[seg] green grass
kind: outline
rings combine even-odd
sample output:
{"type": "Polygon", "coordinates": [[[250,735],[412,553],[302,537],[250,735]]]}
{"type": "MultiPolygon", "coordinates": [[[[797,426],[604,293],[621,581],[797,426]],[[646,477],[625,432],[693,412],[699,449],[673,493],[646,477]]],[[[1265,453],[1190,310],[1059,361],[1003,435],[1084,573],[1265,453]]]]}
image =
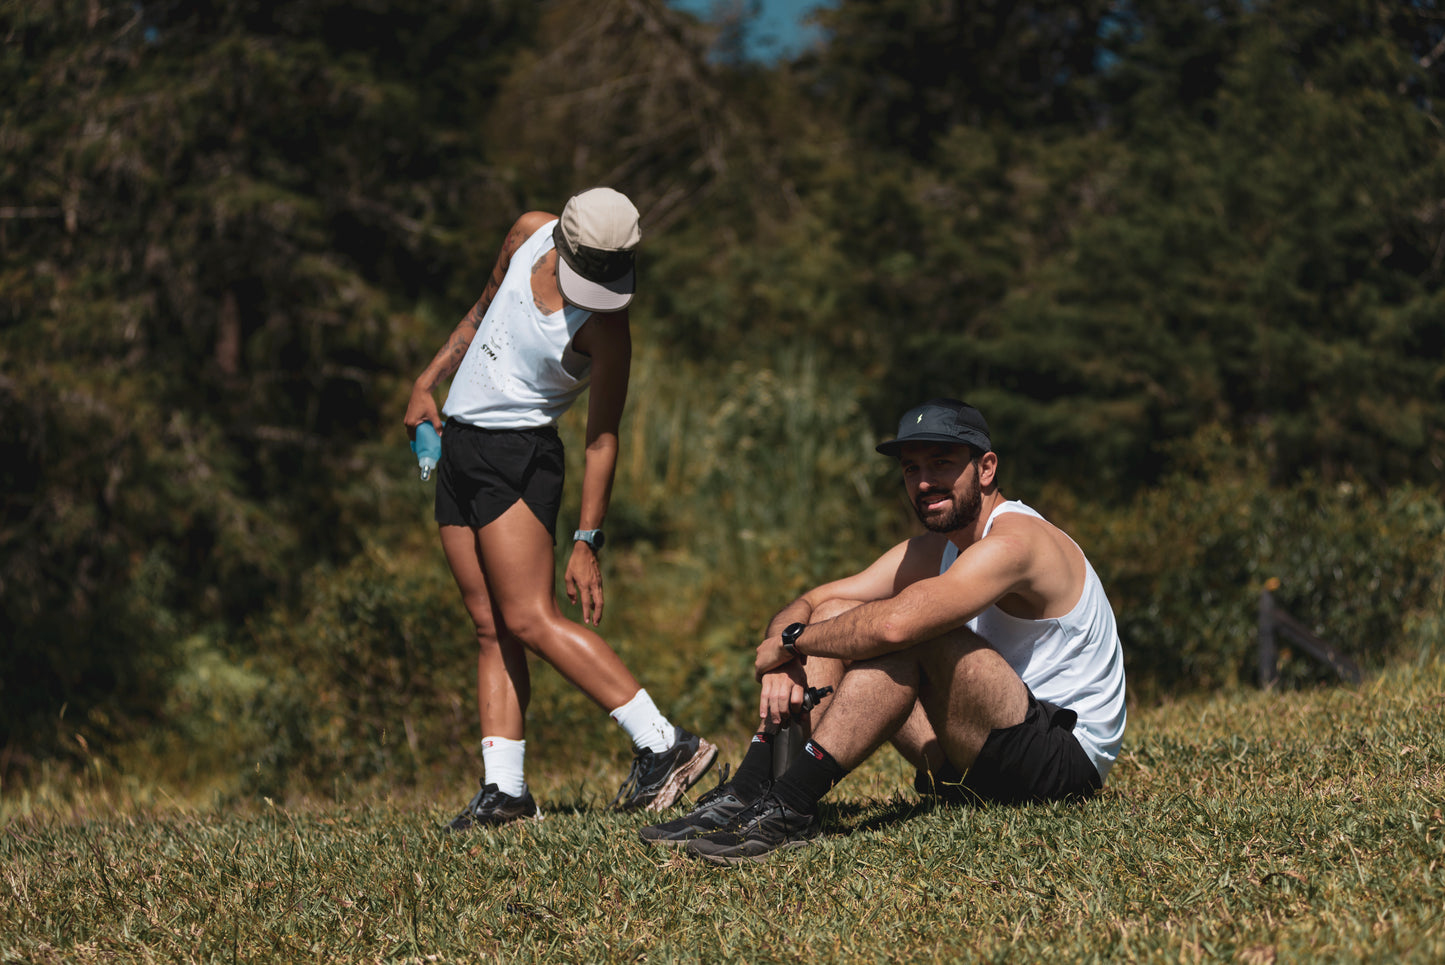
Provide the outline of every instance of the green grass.
{"type": "Polygon", "coordinates": [[[543,822],[448,839],[432,831],[463,802],[455,786],[345,802],[260,802],[246,810],[165,804],[139,784],[83,778],[82,786],[11,791],[0,853],[0,962],[461,961],[551,962],[566,961],[906,962],[955,961],[1445,961],[1445,662],[1393,670],[1361,688],[1278,694],[1242,692],[1134,711],[1124,752],[1103,798],[1084,806],[925,810],[917,804],[897,757],[886,752],[849,778],[825,803],[826,840],[749,867],[720,868],[643,846],[634,835],[644,816],[610,814],[602,807],[623,773],[614,766],[579,786],[586,762],[532,776],[548,815],[543,822]]]}

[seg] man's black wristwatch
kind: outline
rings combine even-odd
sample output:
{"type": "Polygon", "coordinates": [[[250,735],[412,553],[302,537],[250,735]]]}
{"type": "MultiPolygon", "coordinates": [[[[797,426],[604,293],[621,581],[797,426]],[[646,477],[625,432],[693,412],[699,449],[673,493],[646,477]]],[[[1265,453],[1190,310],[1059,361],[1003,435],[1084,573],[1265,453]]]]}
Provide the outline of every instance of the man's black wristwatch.
{"type": "Polygon", "coordinates": [[[796,658],[800,656],[796,648],[796,642],[807,626],[801,622],[791,624],[784,629],[781,635],[783,648],[791,657],[796,658]]]}
{"type": "Polygon", "coordinates": [[[574,541],[581,541],[587,543],[592,550],[596,553],[602,549],[605,543],[605,535],[602,530],[598,529],[586,530],[579,529],[574,532],[573,537],[574,541]]]}

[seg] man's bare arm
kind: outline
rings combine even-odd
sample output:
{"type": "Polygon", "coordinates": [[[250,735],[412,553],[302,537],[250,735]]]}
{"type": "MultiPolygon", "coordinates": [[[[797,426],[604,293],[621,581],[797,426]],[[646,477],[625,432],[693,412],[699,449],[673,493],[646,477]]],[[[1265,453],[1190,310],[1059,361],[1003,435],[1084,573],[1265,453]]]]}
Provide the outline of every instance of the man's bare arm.
{"type": "Polygon", "coordinates": [[[764,642],[759,646],[756,667],[758,676],[793,659],[781,647],[781,630],[794,623],[808,623],[817,607],[833,600],[843,600],[851,602],[883,600],[895,594],[899,588],[918,576],[920,555],[929,555],[925,537],[916,537],[896,545],[859,573],[813,588],[780,610],[769,622],[764,642]]]}
{"type": "Polygon", "coordinates": [[[775,637],[787,626],[796,622],[807,622],[815,610],[824,603],[835,600],[860,601],[881,600],[893,595],[907,578],[910,555],[916,554],[917,548],[914,540],[908,540],[894,546],[861,572],[816,587],[808,591],[778,612],[768,624],[767,637],[775,637]]]}
{"type": "MultiPolygon", "coordinates": [[[[1031,556],[1026,541],[1011,539],[984,539],[964,552],[944,574],[910,581],[893,594],[869,599],[833,619],[810,624],[795,647],[800,654],[832,657],[852,661],[894,652],[960,627],[1027,579],[1031,556]]],[[[760,675],[792,659],[782,647],[780,638],[771,637],[759,646],[754,670],[760,675]]]]}

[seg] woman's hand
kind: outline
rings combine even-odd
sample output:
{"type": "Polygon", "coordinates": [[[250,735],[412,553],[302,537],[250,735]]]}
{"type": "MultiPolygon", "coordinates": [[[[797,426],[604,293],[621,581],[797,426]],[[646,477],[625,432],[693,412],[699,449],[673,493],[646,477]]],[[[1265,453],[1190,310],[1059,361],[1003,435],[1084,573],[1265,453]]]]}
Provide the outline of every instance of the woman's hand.
{"type": "Polygon", "coordinates": [[[604,603],[604,596],[600,568],[595,551],[586,541],[575,541],[566,569],[565,582],[567,595],[570,602],[581,605],[583,622],[592,625],[600,624],[604,603]]]}
{"type": "Polygon", "coordinates": [[[418,383],[413,388],[404,419],[404,423],[409,439],[414,439],[417,426],[424,422],[430,422],[440,433],[442,422],[438,408],[431,392],[418,383]]]}

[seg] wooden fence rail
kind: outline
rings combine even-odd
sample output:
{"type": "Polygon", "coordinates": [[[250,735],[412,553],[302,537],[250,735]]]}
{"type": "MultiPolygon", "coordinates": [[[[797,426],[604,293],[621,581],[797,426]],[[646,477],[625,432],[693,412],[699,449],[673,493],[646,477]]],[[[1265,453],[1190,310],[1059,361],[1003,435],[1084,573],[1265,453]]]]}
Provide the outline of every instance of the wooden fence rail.
{"type": "Polygon", "coordinates": [[[1266,583],[1260,597],[1258,635],[1258,670],[1260,687],[1267,689],[1275,685],[1279,677],[1279,648],[1276,637],[1283,636],[1317,661],[1330,667],[1346,682],[1357,684],[1362,681],[1363,675],[1358,665],[1337,647],[1315,635],[1312,631],[1278,605],[1272,594],[1280,585],[1278,578],[1271,578],[1266,583]]]}

